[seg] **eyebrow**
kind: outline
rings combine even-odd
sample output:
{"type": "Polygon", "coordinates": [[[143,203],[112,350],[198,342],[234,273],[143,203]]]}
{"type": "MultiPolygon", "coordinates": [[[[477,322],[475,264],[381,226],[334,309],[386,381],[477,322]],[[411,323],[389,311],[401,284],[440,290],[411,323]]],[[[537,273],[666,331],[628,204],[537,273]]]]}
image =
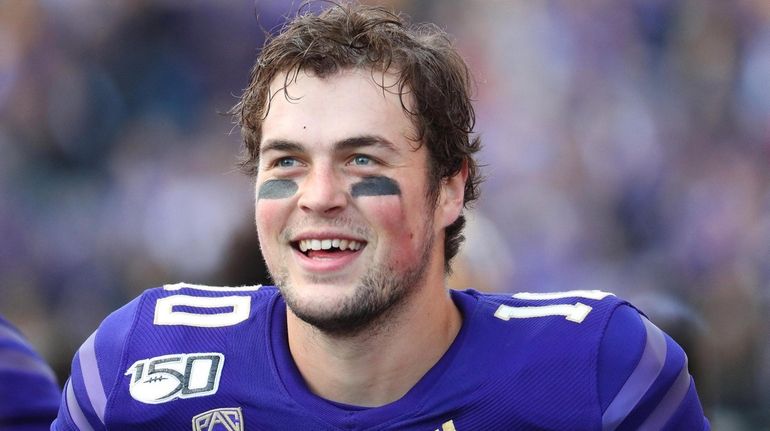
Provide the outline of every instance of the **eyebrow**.
{"type": "MultiPolygon", "coordinates": [[[[335,151],[347,151],[365,147],[379,146],[394,152],[398,152],[394,144],[380,135],[360,135],[347,138],[334,143],[333,147],[335,151]]],[[[304,146],[298,142],[284,139],[275,139],[264,142],[260,147],[260,153],[263,154],[268,151],[277,151],[298,153],[302,153],[306,152],[304,146]]]]}
{"type": "Polygon", "coordinates": [[[352,137],[336,142],[334,146],[335,150],[350,150],[364,147],[379,146],[392,151],[397,152],[395,145],[391,142],[383,137],[376,135],[361,135],[352,137]]]}
{"type": "Polygon", "coordinates": [[[274,140],[269,140],[260,145],[260,155],[268,151],[297,152],[304,152],[304,149],[302,145],[296,142],[288,140],[280,139],[274,140]]]}

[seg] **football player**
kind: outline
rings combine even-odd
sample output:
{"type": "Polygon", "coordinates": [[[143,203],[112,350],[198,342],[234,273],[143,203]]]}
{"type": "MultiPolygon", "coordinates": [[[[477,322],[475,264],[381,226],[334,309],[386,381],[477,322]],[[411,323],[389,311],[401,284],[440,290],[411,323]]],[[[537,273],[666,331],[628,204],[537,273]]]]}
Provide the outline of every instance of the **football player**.
{"type": "Polygon", "coordinates": [[[248,154],[242,166],[255,177],[256,225],[264,259],[276,285],[233,288],[176,284],[150,290],[108,317],[77,352],[54,430],[456,430],[709,430],[682,349],[631,305],[608,293],[597,291],[502,295],[446,289],[445,280],[462,239],[463,209],[477,198],[479,175],[474,157],[480,142],[472,133],[475,115],[469,98],[470,74],[444,32],[432,25],[411,26],[404,18],[376,7],[337,4],[318,14],[300,14],[265,45],[252,72],[250,84],[235,109],[248,154]]]}

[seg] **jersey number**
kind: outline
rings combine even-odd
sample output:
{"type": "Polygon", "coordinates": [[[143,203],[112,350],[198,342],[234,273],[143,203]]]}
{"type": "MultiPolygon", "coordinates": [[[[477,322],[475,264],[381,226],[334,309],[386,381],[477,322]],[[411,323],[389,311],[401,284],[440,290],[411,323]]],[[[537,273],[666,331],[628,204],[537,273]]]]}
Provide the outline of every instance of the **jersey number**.
{"type": "MultiPolygon", "coordinates": [[[[529,306],[517,307],[504,305],[500,305],[495,313],[495,317],[507,321],[513,318],[527,318],[557,316],[563,316],[566,320],[577,323],[583,322],[593,308],[580,302],[572,304],[561,304],[538,306],[529,306]]],[[[518,293],[512,296],[517,299],[538,300],[546,300],[568,298],[583,298],[599,300],[613,294],[606,292],[593,290],[591,291],[577,291],[546,293],[518,293]]]]}
{"type": "Polygon", "coordinates": [[[235,325],[247,319],[250,313],[251,297],[239,295],[218,297],[213,297],[182,295],[173,295],[156,300],[154,319],[154,325],[176,325],[200,327],[222,327],[235,325]]]}

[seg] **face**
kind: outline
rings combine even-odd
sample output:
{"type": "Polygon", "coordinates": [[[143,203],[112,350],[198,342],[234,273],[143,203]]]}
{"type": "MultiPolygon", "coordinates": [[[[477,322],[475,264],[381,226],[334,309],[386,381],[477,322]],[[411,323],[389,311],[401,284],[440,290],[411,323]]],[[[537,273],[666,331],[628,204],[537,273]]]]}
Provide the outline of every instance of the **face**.
{"type": "Polygon", "coordinates": [[[302,72],[288,86],[289,101],[281,89],[285,75],[279,75],[270,91],[275,94],[263,126],[256,190],[256,223],[262,251],[271,274],[294,315],[324,331],[342,333],[356,332],[397,307],[423,285],[427,271],[443,271],[443,257],[436,245],[444,245],[435,239],[446,224],[437,214],[437,205],[428,201],[427,150],[408,138],[414,135],[413,125],[403,109],[398,95],[382,90],[373,79],[395,82],[393,75],[350,69],[322,79],[302,72]]]}

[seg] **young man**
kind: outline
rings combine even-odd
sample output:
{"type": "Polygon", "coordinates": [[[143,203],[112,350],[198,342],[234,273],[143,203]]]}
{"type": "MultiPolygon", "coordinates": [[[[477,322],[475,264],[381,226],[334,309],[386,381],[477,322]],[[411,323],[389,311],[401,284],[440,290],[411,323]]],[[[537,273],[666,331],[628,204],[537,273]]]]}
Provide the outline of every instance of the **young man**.
{"type": "Polygon", "coordinates": [[[60,389],[56,381],[56,377],[51,369],[18,330],[9,322],[0,316],[0,430],[13,431],[40,431],[49,429],[51,421],[55,418],[59,402],[60,389]]]}
{"type": "Polygon", "coordinates": [[[469,77],[466,67],[441,31],[433,27],[407,27],[402,18],[373,7],[333,6],[319,15],[300,15],[265,46],[254,68],[250,85],[236,109],[246,142],[245,168],[256,177],[256,226],[265,260],[277,287],[225,288],[179,284],[151,290],[108,317],[77,353],[53,430],[130,429],[195,430],[708,430],[681,348],[632,307],[608,293],[593,291],[505,296],[446,290],[445,279],[461,239],[463,206],[476,199],[479,179],[473,156],[480,144],[470,136],[475,116],[468,97],[469,77]]]}

